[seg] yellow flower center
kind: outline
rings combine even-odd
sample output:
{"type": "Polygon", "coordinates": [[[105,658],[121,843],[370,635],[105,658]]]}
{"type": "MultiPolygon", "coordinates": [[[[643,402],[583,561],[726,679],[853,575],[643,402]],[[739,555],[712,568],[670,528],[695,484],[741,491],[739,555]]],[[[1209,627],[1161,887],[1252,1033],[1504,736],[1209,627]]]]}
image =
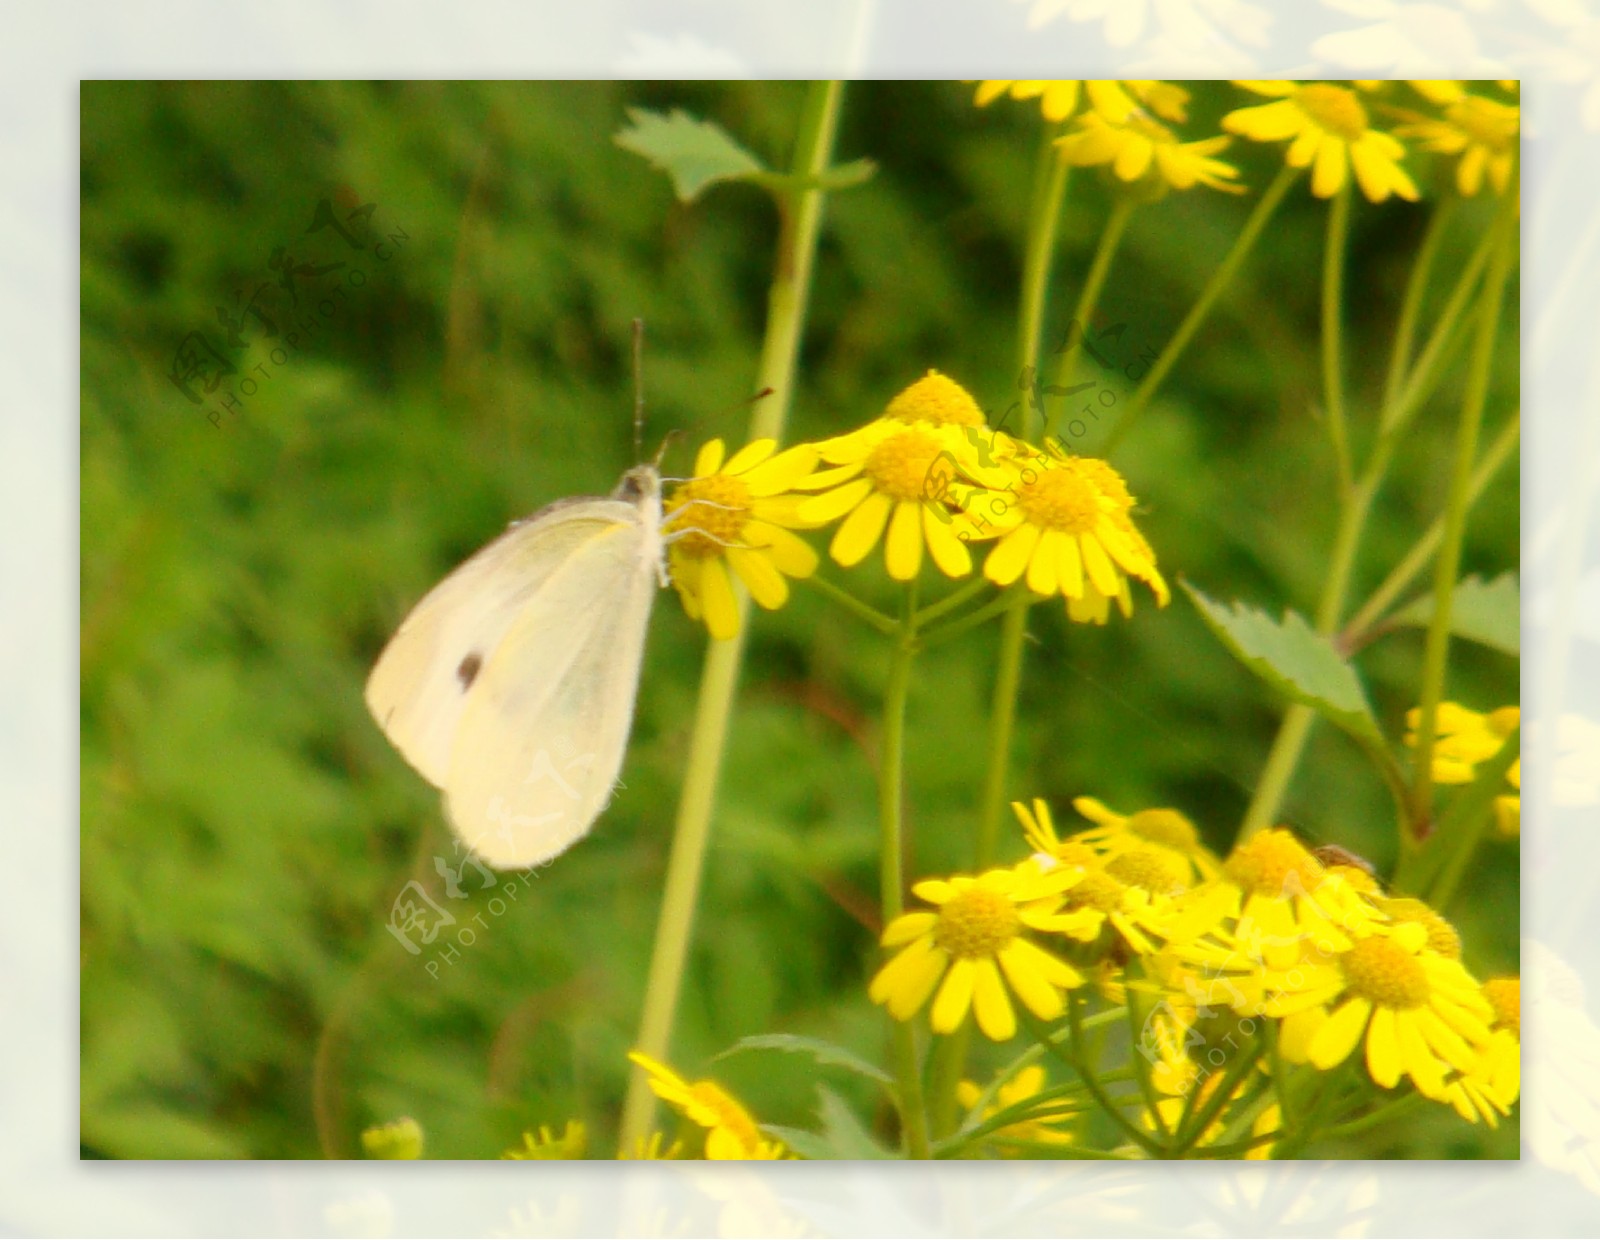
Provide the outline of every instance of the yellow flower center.
{"type": "Polygon", "coordinates": [[[1151,842],[1181,851],[1186,851],[1195,848],[1198,842],[1194,828],[1181,814],[1171,809],[1160,808],[1140,811],[1127,818],[1126,828],[1134,834],[1151,842]]]}
{"type": "Polygon", "coordinates": [[[722,554],[730,546],[741,545],[744,525],[750,509],[750,496],[747,484],[741,479],[723,474],[713,474],[708,477],[692,480],[677,487],[665,505],[667,515],[663,523],[664,532],[690,531],[674,541],[682,553],[695,558],[710,558],[722,554]]]}
{"type": "Polygon", "coordinates": [[[871,450],[863,465],[863,473],[873,484],[875,489],[895,500],[910,501],[926,499],[930,495],[929,478],[944,449],[933,436],[917,430],[907,430],[888,437],[871,450]]]}
{"type": "Polygon", "coordinates": [[[1309,118],[1323,129],[1347,142],[1355,141],[1364,135],[1368,128],[1368,117],[1354,90],[1320,83],[1315,83],[1300,88],[1295,96],[1300,108],[1309,118]]]}
{"type": "Polygon", "coordinates": [[[1313,857],[1286,830],[1276,829],[1259,833],[1235,851],[1227,862],[1226,868],[1231,877],[1249,893],[1271,897],[1289,897],[1314,890],[1322,880],[1323,870],[1313,857]]]}
{"type": "Polygon", "coordinates": [[[1017,501],[1028,521],[1039,528],[1073,534],[1088,533],[1094,529],[1101,514],[1100,492],[1090,480],[1075,468],[1042,468],[1031,481],[1024,480],[1018,491],[1017,501]]]}
{"type": "Polygon", "coordinates": [[[1095,871],[1089,873],[1078,883],[1066,892],[1067,907],[1072,910],[1092,908],[1108,914],[1120,908],[1126,887],[1119,879],[1104,871],[1095,871]]]}
{"type": "Polygon", "coordinates": [[[1515,977],[1490,979],[1482,985],[1482,993],[1494,1009],[1497,1025],[1508,1028],[1520,1039],[1520,979],[1515,977]]]}
{"type": "Polygon", "coordinates": [[[1447,110],[1447,119],[1467,136],[1471,142],[1488,148],[1496,154],[1510,148],[1516,138],[1519,125],[1519,110],[1493,101],[1469,95],[1462,98],[1447,110]]]}
{"type": "Polygon", "coordinates": [[[974,399],[962,386],[935,370],[930,370],[926,376],[907,387],[890,401],[884,416],[904,422],[926,421],[941,425],[985,426],[985,417],[974,399]]]}
{"type": "Polygon", "coordinates": [[[1167,850],[1155,848],[1136,848],[1123,853],[1107,864],[1106,872],[1127,885],[1141,888],[1155,895],[1169,895],[1181,891],[1186,886],[1188,867],[1177,855],[1167,850]]]}
{"type": "Polygon", "coordinates": [[[1462,946],[1459,934],[1449,922],[1424,902],[1410,897],[1397,897],[1382,901],[1382,907],[1395,921],[1419,923],[1426,929],[1428,948],[1450,959],[1459,960],[1462,954],[1462,946]]]}
{"type": "Polygon", "coordinates": [[[1342,954],[1341,965],[1348,986],[1356,994],[1379,1006],[1397,1010],[1416,1008],[1426,1003],[1430,993],[1427,978],[1418,959],[1388,937],[1374,936],[1358,942],[1353,949],[1342,954]]]}
{"type": "Polygon", "coordinates": [[[992,957],[1012,941],[1022,926],[1012,901],[1004,894],[980,887],[972,887],[954,896],[940,908],[933,934],[935,944],[958,958],[992,957]]]}
{"type": "Polygon", "coordinates": [[[1073,465],[1107,498],[1123,509],[1131,508],[1135,501],[1120,473],[1102,459],[1087,457],[1073,458],[1073,465]]]}

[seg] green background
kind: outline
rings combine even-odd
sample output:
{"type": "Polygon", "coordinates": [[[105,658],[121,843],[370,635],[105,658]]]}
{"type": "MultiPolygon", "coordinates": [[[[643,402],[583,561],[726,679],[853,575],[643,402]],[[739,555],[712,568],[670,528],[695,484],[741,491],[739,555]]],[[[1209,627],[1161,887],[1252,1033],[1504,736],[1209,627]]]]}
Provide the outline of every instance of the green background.
{"type": "MultiPolygon", "coordinates": [[[[606,492],[632,460],[630,320],[646,320],[647,449],[680,430],[664,468],[682,475],[704,438],[743,438],[777,230],[769,200],[741,185],[680,205],[664,176],[612,142],[628,106],[683,107],[716,120],[767,163],[786,163],[803,84],[86,83],[82,89],[81,1142],[86,1157],[352,1157],[363,1126],[409,1113],[438,1157],[493,1157],[527,1128],[584,1119],[602,1152],[614,1129],[639,1005],[705,639],[668,592],[653,618],[624,789],[589,837],[492,912],[493,891],[448,901],[432,859],[454,856],[436,792],[402,762],[365,712],[361,686],[387,635],[425,590],[512,519],[564,495],[606,492]],[[197,330],[224,349],[215,309],[269,281],[276,246],[303,262],[349,261],[365,276],[279,365],[251,321],[237,381],[260,363],[257,392],[215,426],[167,378],[180,340],[197,330]],[[433,975],[385,929],[393,900],[416,877],[478,937],[433,975]],[[307,230],[319,201],[353,189],[390,245],[387,260],[307,230]]],[[[833,1039],[881,1061],[885,1022],[863,993],[874,960],[876,719],[886,651],[877,637],[802,586],[783,612],[757,615],[729,749],[673,1061],[691,1075],[717,1074],[767,1122],[811,1126],[819,1076],[881,1126],[880,1102],[851,1077],[770,1051],[709,1060],[741,1036],[785,1030],[833,1039]]],[[[848,89],[837,158],[872,157],[879,174],[829,201],[796,391],[792,438],[818,438],[862,424],[930,366],[954,376],[995,412],[1013,401],[1015,285],[1039,116],[1031,103],[972,108],[970,85],[885,82],[848,89]]],[[[1269,609],[1313,610],[1334,528],[1333,470],[1318,404],[1317,276],[1326,206],[1296,187],[1248,265],[1117,457],[1167,577],[1269,609]]],[[[1138,587],[1133,622],[1070,629],[1056,606],[1032,613],[1012,793],[1047,796],[1070,824],[1070,797],[1090,793],[1121,809],[1177,805],[1225,850],[1260,770],[1281,706],[1214,641],[1182,594],[1163,611],[1138,587]]],[[[985,628],[920,660],[910,706],[908,811],[917,875],[965,865],[981,778],[995,630],[985,628]]],[[[1196,190],[1137,211],[1102,300],[1106,324],[1124,324],[1119,361],[1160,350],[1234,238],[1253,200],[1196,190]]],[[[1348,384],[1358,447],[1364,451],[1400,292],[1429,207],[1356,202],[1348,283],[1348,384]]],[[[1380,783],[1348,742],[1319,727],[1283,812],[1302,835],[1392,863],[1391,809],[1380,783]]],[[[1353,591],[1364,598],[1442,505],[1460,382],[1460,365],[1422,417],[1380,499],[1353,591]]],[[[1452,909],[1480,977],[1516,969],[1519,876],[1514,846],[1491,844],[1452,909]]],[[[1516,1157],[1515,1124],[1490,1134],[1434,1106],[1327,1156],[1516,1157]]],[[[1081,172],[1069,191],[1048,334],[1058,340],[1107,210],[1102,178],[1081,172]]],[[[1518,494],[1512,465],[1473,513],[1463,571],[1495,575],[1517,566],[1518,494]]],[[[1376,711],[1392,737],[1414,695],[1422,636],[1402,629],[1361,656],[1376,711]]],[[[1517,700],[1515,660],[1457,643],[1449,696],[1482,710],[1517,700]]],[[[1515,316],[1496,364],[1487,433],[1517,405],[1515,316]]],[[[1199,85],[1191,134],[1251,99],[1222,84],[1199,85]]],[[[1490,212],[1475,205],[1448,239],[1441,271],[1458,270],[1490,212]]],[[[1231,153],[1258,194],[1281,154],[1239,145],[1231,153]]],[[[886,606],[892,596],[877,559],[847,584],[886,606]]],[[[305,280],[326,296],[345,272],[305,280]]]]}

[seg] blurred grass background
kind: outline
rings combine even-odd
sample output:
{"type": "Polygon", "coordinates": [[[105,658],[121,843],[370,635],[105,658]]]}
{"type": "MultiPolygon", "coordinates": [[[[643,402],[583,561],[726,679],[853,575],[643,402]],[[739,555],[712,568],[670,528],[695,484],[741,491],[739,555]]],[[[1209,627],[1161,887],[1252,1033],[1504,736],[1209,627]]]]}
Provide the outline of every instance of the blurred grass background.
{"type": "MultiPolygon", "coordinates": [[[[582,1118],[603,1152],[621,1104],[704,641],[668,593],[654,614],[625,787],[589,837],[493,913],[509,883],[449,902],[432,859],[454,856],[436,792],[406,767],[366,715],[361,686],[377,652],[412,602],[509,521],[563,495],[605,492],[632,461],[630,321],[646,320],[647,440],[683,430],[665,465],[681,475],[706,437],[742,438],[777,226],[763,194],[733,186],[682,207],[663,177],[611,142],[628,106],[683,107],[717,121],[769,163],[786,161],[803,84],[116,83],[82,86],[81,339],[81,1144],[85,1157],[352,1157],[362,1127],[408,1113],[423,1123],[433,1157],[493,1157],[528,1128],[582,1118]],[[246,323],[259,389],[217,428],[167,378],[179,341],[195,330],[224,347],[215,309],[269,281],[276,246],[305,263],[351,258],[367,278],[280,366],[246,323]],[[392,902],[414,878],[477,935],[453,960],[406,953],[386,929],[392,902]],[[354,191],[392,244],[386,261],[307,230],[319,201],[354,191]]],[[[673,1057],[690,1074],[713,1072],[771,1123],[810,1124],[819,1075],[870,1115],[876,1102],[850,1078],[779,1053],[710,1057],[744,1035],[788,1030],[833,1039],[880,1059],[885,1023],[863,994],[874,951],[876,711],[885,652],[877,638],[803,588],[785,611],[756,617],[673,1057]]],[[[960,83],[878,83],[849,88],[837,158],[872,157],[879,175],[829,202],[791,436],[820,437],[858,425],[931,365],[959,379],[992,411],[1009,405],[1019,247],[1039,118],[1029,104],[974,109],[960,83]]],[[[1325,207],[1299,189],[1118,457],[1166,574],[1269,609],[1313,610],[1333,532],[1332,461],[1317,413],[1317,281],[1325,207]]],[[[1069,630],[1057,607],[1033,613],[1012,792],[1049,797],[1067,823],[1071,796],[1183,808],[1221,850],[1231,841],[1279,718],[1279,704],[1212,639],[1182,595],[1161,612],[1142,594],[1133,622],[1069,630]]],[[[989,629],[928,654],[911,697],[908,806],[918,874],[965,865],[980,783],[995,634],[989,629]]],[[[1236,235],[1252,200],[1194,191],[1137,211],[1101,304],[1131,359],[1161,348],[1236,235]]],[[[1428,207],[1357,202],[1349,277],[1349,394],[1364,446],[1398,300],[1428,207]]],[[[1350,745],[1323,727],[1310,745],[1284,815],[1308,838],[1393,862],[1387,794],[1350,745]]],[[[1424,414],[1379,503],[1354,591],[1364,598],[1442,505],[1461,367],[1424,414]]],[[[1452,911],[1480,977],[1516,968],[1519,872],[1514,848],[1490,844],[1452,911]]],[[[1489,1134],[1433,1107],[1328,1156],[1516,1157],[1515,1124],[1489,1134]]],[[[1100,179],[1080,172],[1070,188],[1048,338],[1059,339],[1107,209],[1100,179]]],[[[1518,491],[1509,467],[1474,513],[1463,571],[1496,575],[1518,563],[1518,491]]],[[[1414,693],[1422,635],[1404,629],[1362,655],[1377,712],[1394,737],[1414,693]]],[[[1514,660],[1457,643],[1449,696],[1485,710],[1518,698],[1514,660]]],[[[1515,331],[1504,333],[1486,439],[1518,400],[1515,331]]],[[[1196,84],[1195,133],[1239,101],[1225,83],[1196,84]]],[[[1488,216],[1467,210],[1440,267],[1455,272],[1488,216]]],[[[1246,181],[1263,187],[1279,153],[1235,147],[1246,181]]],[[[877,568],[851,574],[859,591],[889,597],[877,568]]]]}

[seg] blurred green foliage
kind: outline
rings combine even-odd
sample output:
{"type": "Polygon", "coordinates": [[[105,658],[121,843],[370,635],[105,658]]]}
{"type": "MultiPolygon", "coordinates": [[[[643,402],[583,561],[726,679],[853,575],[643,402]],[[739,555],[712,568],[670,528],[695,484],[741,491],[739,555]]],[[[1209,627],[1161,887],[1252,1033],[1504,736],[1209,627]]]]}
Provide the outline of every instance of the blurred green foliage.
{"type": "MultiPolygon", "coordinates": [[[[758,190],[722,187],[684,208],[663,177],[611,141],[629,106],[680,107],[714,120],[767,162],[786,160],[801,84],[120,83],[82,87],[81,1144],[87,1157],[355,1157],[363,1126],[414,1115],[434,1157],[492,1157],[535,1126],[584,1119],[602,1152],[618,1111],[638,1011],[704,639],[666,594],[653,621],[625,787],[588,839],[505,898],[516,879],[448,901],[433,858],[457,861],[436,793],[403,763],[365,712],[361,687],[377,652],[411,602],[506,523],[561,495],[604,492],[632,459],[630,321],[645,319],[649,443],[683,430],[665,465],[681,474],[705,437],[742,438],[777,224],[758,190]],[[251,318],[246,353],[227,350],[215,307],[237,311],[264,282],[281,308],[275,247],[300,264],[347,260],[353,269],[303,279],[303,314],[319,325],[277,364],[251,318]],[[196,330],[255,375],[258,390],[215,427],[168,377],[180,341],[196,330]],[[414,878],[477,934],[453,959],[406,953],[386,929],[392,903],[414,878]],[[369,225],[394,241],[385,260],[308,227],[321,200],[376,205],[369,225]],[[313,293],[345,281],[346,294],[326,321],[311,316],[313,293]]],[[[858,1080],[776,1051],[709,1058],[744,1035],[788,1032],[827,1037],[880,1061],[885,1019],[864,997],[875,913],[874,724],[885,650],[854,622],[802,587],[784,612],[756,616],[673,1058],[689,1074],[715,1073],[769,1122],[810,1124],[819,1075],[867,1115],[874,1102],[858,1080]]],[[[850,88],[837,158],[877,160],[876,178],[829,201],[791,434],[816,438],[858,425],[931,365],[954,376],[997,412],[1010,402],[1018,257],[1038,116],[1019,103],[976,110],[959,84],[878,83],[850,88]]],[[[1313,609],[1333,531],[1333,466],[1317,411],[1317,277],[1325,208],[1299,189],[1119,457],[1166,573],[1273,612],[1313,609]]],[[[1057,606],[1034,611],[1012,790],[1057,804],[1088,792],[1117,807],[1179,806],[1227,847],[1282,708],[1210,635],[1183,596],[1159,612],[1143,597],[1132,623],[1069,630],[1057,606]]],[[[981,777],[995,634],[989,628],[923,658],[911,699],[908,801],[916,874],[965,865],[981,777]]],[[[1102,303],[1130,358],[1161,347],[1236,234],[1251,201],[1196,190],[1137,211],[1102,303]]],[[[1350,401],[1364,443],[1399,297],[1428,207],[1357,202],[1349,280],[1350,401]]],[[[1302,835],[1393,863],[1392,814],[1381,784],[1345,737],[1319,727],[1285,812],[1302,835]]],[[[1442,505],[1460,374],[1428,408],[1380,501],[1354,597],[1375,585],[1442,505]]],[[[1514,848],[1490,844],[1453,910],[1480,976],[1516,967],[1519,872],[1514,848]]],[[[1491,1135],[1435,1107],[1331,1156],[1516,1156],[1515,1125],[1491,1135]]],[[[1107,209],[1098,178],[1080,173],[1071,186],[1049,335],[1057,340],[1107,209]]],[[[1512,466],[1474,512],[1463,570],[1493,577],[1517,564],[1518,495],[1512,466]]],[[[1405,628],[1361,656],[1375,710],[1393,739],[1414,693],[1422,634],[1405,628]]],[[[1516,700],[1517,666],[1505,654],[1457,643],[1448,695],[1478,709],[1516,700]]],[[[1506,333],[1488,413],[1490,434],[1517,401],[1515,330],[1506,333]]],[[[1454,272],[1488,218],[1474,207],[1449,240],[1440,270],[1454,272]]],[[[1200,86],[1196,133],[1234,103],[1228,86],[1200,86]]],[[[1279,154],[1235,147],[1248,182],[1263,186],[1279,154]]],[[[864,595],[891,597],[880,569],[852,574],[864,595]]]]}

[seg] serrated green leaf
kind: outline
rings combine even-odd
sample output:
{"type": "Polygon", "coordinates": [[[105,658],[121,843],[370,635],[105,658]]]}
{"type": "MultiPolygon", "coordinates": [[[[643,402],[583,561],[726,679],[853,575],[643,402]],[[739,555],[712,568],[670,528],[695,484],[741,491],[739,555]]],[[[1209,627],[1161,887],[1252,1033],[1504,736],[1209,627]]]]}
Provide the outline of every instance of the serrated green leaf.
{"type": "Polygon", "coordinates": [[[629,108],[628,115],[631,125],[615,135],[616,144],[640,155],[670,176],[680,201],[689,202],[707,186],[720,181],[750,180],[766,175],[769,170],[715,123],[698,119],[677,108],[666,116],[645,109],[629,108]]]}
{"type": "MultiPolygon", "coordinates": [[[[1451,631],[1458,636],[1497,649],[1514,656],[1520,656],[1520,592],[1517,573],[1509,572],[1487,582],[1475,575],[1463,579],[1456,586],[1452,599],[1450,622],[1451,631]]],[[[1419,598],[1394,616],[1394,624],[1428,627],[1434,614],[1434,598],[1431,594],[1419,598]]]]}
{"type": "Polygon", "coordinates": [[[744,1050],[770,1049],[811,1055],[819,1064],[842,1067],[880,1083],[893,1094],[895,1086],[893,1078],[881,1069],[846,1049],[824,1040],[797,1035],[781,1034],[755,1035],[743,1038],[715,1058],[721,1059],[744,1050]]]}
{"type": "Polygon", "coordinates": [[[1236,603],[1230,606],[1215,602],[1184,581],[1184,587],[1209,627],[1239,660],[1290,700],[1311,707],[1360,740],[1377,745],[1383,742],[1358,675],[1327,638],[1315,632],[1301,615],[1289,610],[1280,622],[1258,610],[1236,603]]]}

